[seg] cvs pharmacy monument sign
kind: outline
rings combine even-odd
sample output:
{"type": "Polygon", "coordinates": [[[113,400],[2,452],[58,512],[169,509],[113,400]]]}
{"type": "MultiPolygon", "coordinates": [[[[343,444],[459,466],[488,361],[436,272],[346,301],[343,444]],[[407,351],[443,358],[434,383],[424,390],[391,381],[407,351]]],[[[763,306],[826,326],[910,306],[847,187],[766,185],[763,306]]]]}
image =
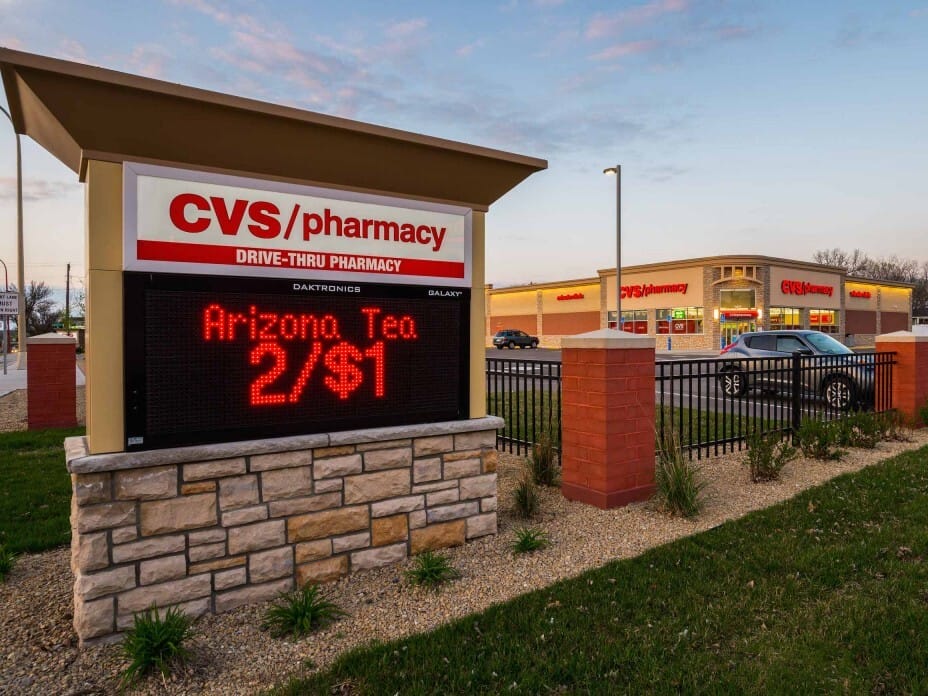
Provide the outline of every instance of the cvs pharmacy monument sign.
{"type": "Polygon", "coordinates": [[[86,185],[87,347],[87,436],[66,442],[72,485],[72,566],[75,574],[74,625],[81,642],[111,640],[151,604],[195,614],[223,611],[312,582],[320,582],[496,532],[496,431],[503,421],[486,415],[484,379],[484,217],[491,203],[547,164],[542,160],[283,107],[0,48],[0,69],[16,132],[29,135],[73,170],[86,185]]]}

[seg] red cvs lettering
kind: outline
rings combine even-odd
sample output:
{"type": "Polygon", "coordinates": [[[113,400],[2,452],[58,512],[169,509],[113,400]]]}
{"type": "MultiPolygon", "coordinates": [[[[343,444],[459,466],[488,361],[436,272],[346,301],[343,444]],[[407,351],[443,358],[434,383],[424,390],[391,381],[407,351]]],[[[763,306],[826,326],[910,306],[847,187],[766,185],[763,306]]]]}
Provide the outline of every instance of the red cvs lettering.
{"type": "Polygon", "coordinates": [[[172,224],[179,230],[193,234],[205,232],[215,220],[222,234],[228,236],[237,236],[246,218],[249,222],[246,227],[252,236],[262,239],[274,239],[281,233],[280,208],[270,201],[250,201],[236,198],[230,204],[225,198],[218,196],[205,197],[194,193],[182,193],[174,197],[169,206],[169,216],[172,224]]]}

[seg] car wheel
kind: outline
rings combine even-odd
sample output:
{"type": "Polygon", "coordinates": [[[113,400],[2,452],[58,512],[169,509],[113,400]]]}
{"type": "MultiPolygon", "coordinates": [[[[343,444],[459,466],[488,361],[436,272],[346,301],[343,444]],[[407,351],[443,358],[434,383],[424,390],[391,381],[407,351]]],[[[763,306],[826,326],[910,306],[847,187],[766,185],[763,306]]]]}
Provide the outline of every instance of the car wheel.
{"type": "Polygon", "coordinates": [[[538,341],[532,341],[531,346],[532,349],[537,349],[538,347],[538,341]]]}
{"type": "Polygon", "coordinates": [[[740,370],[734,369],[722,372],[718,377],[718,382],[722,391],[726,396],[735,397],[740,397],[747,391],[747,383],[745,374],[740,370]]]}
{"type": "Polygon", "coordinates": [[[515,343],[512,341],[511,341],[507,344],[509,349],[511,350],[515,348],[515,343]]]}
{"type": "Polygon", "coordinates": [[[834,376],[827,379],[823,385],[822,394],[828,406],[834,409],[844,411],[850,410],[856,402],[856,388],[854,383],[849,378],[842,376],[834,376]]]}

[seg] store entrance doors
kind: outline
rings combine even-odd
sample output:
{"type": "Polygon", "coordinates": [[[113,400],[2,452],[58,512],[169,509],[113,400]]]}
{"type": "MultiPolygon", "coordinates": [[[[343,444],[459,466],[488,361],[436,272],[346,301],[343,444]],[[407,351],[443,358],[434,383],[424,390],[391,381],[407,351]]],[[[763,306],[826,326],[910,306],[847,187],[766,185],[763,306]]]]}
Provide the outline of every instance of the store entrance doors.
{"type": "Polygon", "coordinates": [[[740,335],[748,332],[752,332],[756,330],[756,322],[753,320],[734,320],[730,321],[723,321],[721,324],[721,333],[723,341],[723,345],[728,345],[734,341],[740,335]]]}

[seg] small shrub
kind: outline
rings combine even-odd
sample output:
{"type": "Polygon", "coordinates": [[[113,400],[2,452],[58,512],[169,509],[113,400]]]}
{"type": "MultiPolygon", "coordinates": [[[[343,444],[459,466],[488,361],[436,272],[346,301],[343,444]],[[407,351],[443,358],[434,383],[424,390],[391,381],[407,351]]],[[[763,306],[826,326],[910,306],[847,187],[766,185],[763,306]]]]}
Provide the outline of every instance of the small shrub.
{"type": "Polygon", "coordinates": [[[134,624],[126,633],[122,648],[123,653],[130,661],[130,665],[122,672],[122,682],[126,687],[153,670],[157,670],[165,678],[175,669],[183,666],[189,656],[189,651],[184,644],[191,635],[192,619],[175,607],[168,609],[164,616],[160,616],[157,608],[153,606],[147,610],[134,615],[134,624]]]}
{"type": "Polygon", "coordinates": [[[5,582],[6,578],[11,572],[15,564],[16,555],[12,552],[6,549],[4,545],[0,544],[0,583],[5,582]]]}
{"type": "Polygon", "coordinates": [[[554,425],[548,425],[541,434],[537,443],[533,446],[529,461],[530,470],[535,484],[549,486],[556,485],[558,478],[556,459],[557,459],[556,442],[556,430],[554,425]]]}
{"type": "Polygon", "coordinates": [[[429,551],[425,551],[415,558],[413,567],[406,571],[406,577],[409,582],[415,585],[434,588],[450,580],[460,577],[459,573],[455,570],[446,556],[429,551]]]}
{"type": "Polygon", "coordinates": [[[880,430],[880,436],[882,440],[887,441],[908,442],[912,439],[907,430],[907,426],[905,418],[899,411],[893,409],[876,415],[880,430]]]}
{"type": "Polygon", "coordinates": [[[344,615],[344,611],[334,603],[326,599],[318,585],[308,584],[299,590],[281,594],[266,612],[263,624],[276,637],[287,635],[298,638],[308,634],[344,615]]]}
{"type": "Polygon", "coordinates": [[[834,440],[834,431],[827,423],[814,419],[807,419],[802,421],[797,434],[800,448],[804,456],[821,460],[836,460],[842,457],[844,453],[833,448],[834,440]]]}
{"type": "Polygon", "coordinates": [[[839,421],[833,425],[836,444],[847,447],[873,449],[879,441],[881,436],[881,427],[874,415],[866,413],[855,413],[839,421]]]}
{"type": "Polygon", "coordinates": [[[514,554],[519,554],[528,553],[543,549],[550,545],[547,533],[542,529],[535,527],[522,527],[515,530],[515,540],[512,546],[514,554]]]}
{"type": "Polygon", "coordinates": [[[673,515],[688,517],[695,515],[702,507],[701,495],[706,483],[701,479],[699,468],[686,457],[679,445],[678,439],[672,428],[666,428],[661,438],[661,446],[658,453],[655,475],[656,490],[661,506],[673,515]]]}
{"type": "Polygon", "coordinates": [[[540,501],[537,488],[532,477],[526,473],[516,485],[513,494],[513,504],[516,514],[520,517],[526,519],[533,517],[538,513],[540,506],[540,501]]]}
{"type": "Polygon", "coordinates": [[[752,482],[760,482],[777,480],[784,466],[796,457],[796,450],[777,433],[763,434],[759,431],[753,431],[748,440],[747,462],[750,470],[752,482]]]}

